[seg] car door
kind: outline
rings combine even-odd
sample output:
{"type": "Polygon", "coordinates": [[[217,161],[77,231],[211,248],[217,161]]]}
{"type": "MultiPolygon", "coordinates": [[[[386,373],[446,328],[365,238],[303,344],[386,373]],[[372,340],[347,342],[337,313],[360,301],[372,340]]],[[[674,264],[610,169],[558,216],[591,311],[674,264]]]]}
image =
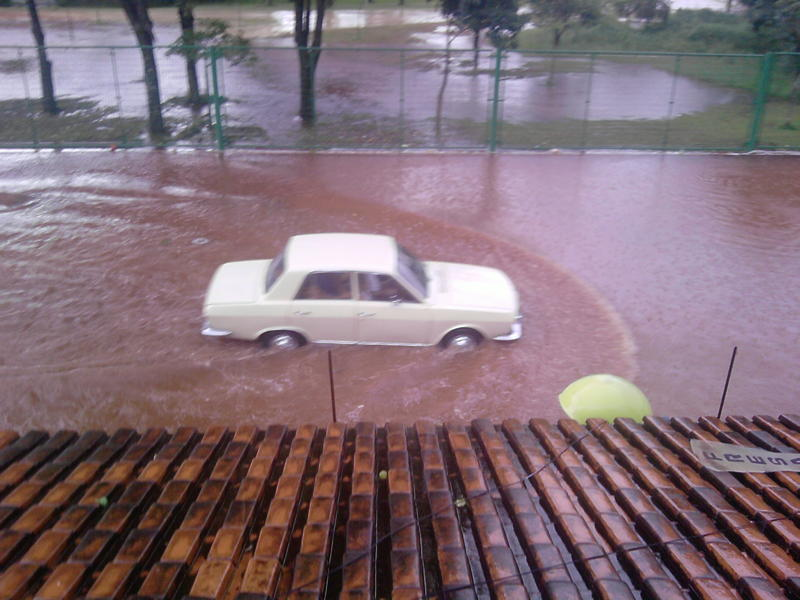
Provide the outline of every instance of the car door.
{"type": "Polygon", "coordinates": [[[356,302],[353,298],[353,275],[349,272],[336,271],[338,272],[313,272],[308,274],[300,286],[291,303],[290,318],[292,325],[305,332],[311,341],[356,342],[356,302]]]}
{"type": "Polygon", "coordinates": [[[400,282],[390,275],[386,274],[358,272],[357,335],[359,343],[412,344],[430,344],[431,314],[429,307],[415,298],[400,282]]]}

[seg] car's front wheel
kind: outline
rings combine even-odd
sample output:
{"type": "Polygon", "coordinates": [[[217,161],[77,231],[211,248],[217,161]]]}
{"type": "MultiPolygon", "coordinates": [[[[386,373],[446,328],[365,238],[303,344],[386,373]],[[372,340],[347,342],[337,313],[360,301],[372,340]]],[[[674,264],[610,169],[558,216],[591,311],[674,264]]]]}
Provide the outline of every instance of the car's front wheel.
{"type": "Polygon", "coordinates": [[[466,328],[462,328],[450,332],[442,339],[441,343],[442,347],[450,349],[465,350],[473,349],[481,342],[482,338],[481,334],[474,330],[466,328]]]}
{"type": "Polygon", "coordinates": [[[291,350],[296,349],[305,344],[306,340],[298,333],[290,331],[276,331],[263,334],[260,339],[263,346],[267,348],[279,350],[291,350]]]}

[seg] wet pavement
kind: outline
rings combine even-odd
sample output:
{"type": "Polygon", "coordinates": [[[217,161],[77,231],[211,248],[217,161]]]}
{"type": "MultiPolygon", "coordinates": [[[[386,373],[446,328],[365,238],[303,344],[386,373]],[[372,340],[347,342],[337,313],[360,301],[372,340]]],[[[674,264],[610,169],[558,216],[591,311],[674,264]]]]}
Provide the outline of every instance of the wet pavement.
{"type": "Polygon", "coordinates": [[[800,185],[794,177],[796,157],[628,155],[460,155],[278,154],[130,151],[126,152],[0,153],[0,277],[2,281],[0,347],[0,427],[29,428],[148,426],[325,422],[330,418],[326,347],[311,346],[292,353],[272,355],[254,344],[204,339],[199,333],[202,298],[213,269],[224,261],[274,256],[289,235],[325,231],[392,233],[422,258],[486,264],[506,269],[520,290],[527,324],[523,339],[513,344],[487,343],[472,353],[448,353],[435,348],[332,347],[339,419],[375,421],[491,417],[559,417],[556,394],[575,378],[598,371],[633,378],[651,398],[657,414],[682,415],[715,414],[732,346],[740,346],[725,412],[751,414],[795,411],[800,380],[796,370],[800,337],[795,295],[800,254],[800,185]]]}

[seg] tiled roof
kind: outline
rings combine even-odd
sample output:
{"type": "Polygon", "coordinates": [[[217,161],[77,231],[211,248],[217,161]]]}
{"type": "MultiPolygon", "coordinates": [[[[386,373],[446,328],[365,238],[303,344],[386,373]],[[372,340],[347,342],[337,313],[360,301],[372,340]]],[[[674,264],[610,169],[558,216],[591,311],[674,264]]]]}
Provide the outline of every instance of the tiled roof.
{"type": "Polygon", "coordinates": [[[691,453],[688,440],[694,437],[787,452],[800,452],[800,417],[784,415],[779,418],[647,418],[642,425],[629,420],[552,423],[535,419],[524,425],[518,421],[374,426],[370,424],[288,427],[284,426],[195,429],[101,432],[0,432],[0,598],[325,598],[684,598],[777,598],[800,595],[800,473],[734,474],[707,470],[691,453]]]}

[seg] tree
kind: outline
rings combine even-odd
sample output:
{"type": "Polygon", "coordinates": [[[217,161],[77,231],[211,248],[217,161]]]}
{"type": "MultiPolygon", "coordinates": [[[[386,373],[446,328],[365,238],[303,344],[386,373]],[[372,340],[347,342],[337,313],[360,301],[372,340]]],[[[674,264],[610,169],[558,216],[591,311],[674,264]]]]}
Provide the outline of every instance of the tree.
{"type": "Polygon", "coordinates": [[[490,41],[497,48],[503,49],[512,46],[517,35],[527,20],[527,18],[518,14],[517,0],[441,0],[441,8],[443,15],[447,17],[460,29],[472,31],[473,38],[474,62],[477,66],[480,35],[483,30],[487,30],[490,41]]]}
{"type": "Polygon", "coordinates": [[[435,135],[438,142],[441,142],[442,126],[442,117],[445,91],[447,86],[450,70],[450,65],[451,61],[450,50],[452,42],[464,31],[463,26],[460,29],[457,24],[451,19],[449,19],[446,35],[445,57],[442,81],[437,96],[435,123],[435,135]]]}
{"type": "Polygon", "coordinates": [[[668,0],[618,0],[614,3],[614,7],[618,15],[622,17],[639,19],[643,21],[648,25],[655,23],[659,25],[665,25],[668,20],[671,8],[668,0]]]}
{"type": "Polygon", "coordinates": [[[564,33],[567,29],[576,25],[582,25],[594,22],[601,16],[601,6],[597,0],[531,0],[532,20],[537,26],[551,27],[553,32],[553,47],[557,48],[564,33]]]}
{"type": "Polygon", "coordinates": [[[148,130],[151,136],[158,138],[167,134],[162,115],[158,75],[153,45],[154,44],[153,25],[148,12],[147,0],[120,0],[129,22],[135,34],[142,55],[144,70],[144,79],[146,88],[148,105],[148,130]]]}
{"type": "Polygon", "coordinates": [[[323,24],[325,10],[333,0],[294,0],[295,14],[295,26],[294,39],[298,52],[300,72],[300,108],[299,115],[306,126],[313,124],[316,118],[315,99],[315,75],[321,51],[323,24]],[[313,37],[312,33],[312,3],[314,4],[313,37]]]}
{"type": "Polygon", "coordinates": [[[186,0],[178,0],[178,11],[181,30],[181,35],[172,46],[169,52],[173,52],[173,48],[178,44],[181,46],[182,50],[175,49],[174,52],[179,52],[183,54],[186,61],[188,88],[187,101],[189,104],[196,105],[201,103],[200,98],[196,64],[198,59],[197,50],[194,46],[195,31],[194,24],[193,4],[186,0]]]}
{"type": "Polygon", "coordinates": [[[186,64],[188,87],[187,104],[195,106],[205,103],[200,95],[197,72],[197,62],[211,46],[221,47],[221,55],[233,64],[238,64],[254,58],[248,39],[241,35],[229,33],[229,23],[219,19],[205,19],[200,21],[200,27],[196,29],[193,11],[193,2],[189,0],[178,0],[178,10],[182,33],[169,48],[167,54],[178,54],[184,56],[186,64]]]}
{"type": "Polygon", "coordinates": [[[800,0],[739,0],[747,9],[747,15],[756,34],[761,37],[765,47],[774,50],[781,50],[795,52],[800,52],[800,0]]]}
{"type": "Polygon", "coordinates": [[[518,9],[516,0],[513,0],[514,10],[507,10],[501,9],[495,12],[490,20],[487,30],[487,36],[490,42],[496,49],[501,50],[511,48],[515,48],[517,43],[517,36],[524,26],[529,20],[528,16],[516,14],[518,9]]]}
{"type": "Polygon", "coordinates": [[[228,32],[229,24],[221,19],[201,19],[199,28],[195,29],[194,4],[191,0],[178,0],[178,16],[181,26],[181,35],[170,46],[166,54],[179,54],[186,59],[186,75],[189,88],[186,98],[188,104],[195,106],[203,104],[203,100],[200,96],[200,88],[197,77],[197,63],[210,46],[222,46],[222,56],[235,65],[254,58],[250,44],[250,40],[241,35],[228,32]]]}
{"type": "Polygon", "coordinates": [[[51,114],[57,114],[59,111],[55,96],[52,74],[52,65],[47,56],[44,34],[38,14],[35,0],[26,0],[27,6],[31,21],[31,25],[32,31],[37,47],[42,93],[42,107],[45,112],[51,114]]]}

